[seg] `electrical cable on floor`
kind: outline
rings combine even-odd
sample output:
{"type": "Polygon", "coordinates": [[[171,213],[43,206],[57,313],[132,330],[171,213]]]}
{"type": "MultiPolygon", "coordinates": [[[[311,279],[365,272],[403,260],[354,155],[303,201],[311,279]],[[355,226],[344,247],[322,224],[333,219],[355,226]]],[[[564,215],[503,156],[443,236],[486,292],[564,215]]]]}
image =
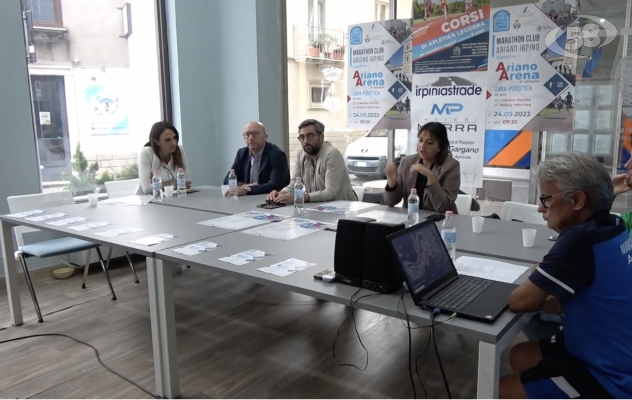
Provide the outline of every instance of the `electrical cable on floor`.
{"type": "Polygon", "coordinates": [[[434,328],[434,316],[440,312],[440,309],[435,309],[431,315],[431,334],[433,341],[435,351],[436,355],[439,365],[443,380],[447,394],[449,399],[453,399],[452,398],[448,382],[443,366],[436,341],[436,338],[434,328]]]}
{"type": "Polygon", "coordinates": [[[354,301],[353,297],[360,292],[363,288],[359,288],[351,297],[349,307],[350,305],[351,309],[349,313],[345,319],[339,327],[337,332],[337,336],[332,345],[332,351],[333,357],[335,361],[338,366],[347,366],[352,367],[360,371],[364,371],[368,367],[369,359],[369,354],[367,349],[364,345],[362,341],[356,325],[355,315],[353,311],[353,305],[363,298],[379,295],[382,293],[374,293],[362,296],[358,298],[354,301]],[[366,354],[366,362],[364,367],[360,368],[354,364],[340,363],[336,357],[335,350],[335,345],[340,336],[340,331],[351,315],[352,318],[355,332],[360,343],[366,354]]]}
{"type": "Polygon", "coordinates": [[[72,340],[77,343],[84,345],[91,348],[93,350],[100,365],[113,374],[131,384],[150,396],[157,399],[162,399],[162,397],[156,395],[145,389],[138,384],[127,378],[123,376],[106,365],[101,359],[98,351],[95,347],[88,343],[78,340],[71,336],[63,334],[53,333],[47,334],[36,334],[0,341],[0,345],[7,343],[31,338],[44,337],[64,337],[72,340]]]}
{"type": "MultiPolygon", "coordinates": [[[[457,316],[457,313],[453,313],[450,317],[444,320],[437,322],[434,321],[434,316],[440,312],[438,309],[432,310],[426,307],[421,307],[431,314],[431,324],[415,327],[410,327],[409,316],[406,309],[404,299],[404,294],[410,293],[403,288],[398,305],[398,313],[400,316],[400,321],[404,327],[410,331],[414,329],[430,328],[432,329],[425,347],[421,354],[415,359],[415,366],[416,374],[424,392],[425,399],[427,396],[427,391],[421,379],[418,367],[418,361],[423,355],[428,350],[431,338],[433,337],[434,327],[449,321],[457,316]],[[406,317],[407,325],[404,324],[400,309],[400,304],[404,305],[404,312],[406,317]]],[[[409,355],[409,373],[412,374],[410,365],[411,363],[409,355]]],[[[444,381],[447,389],[447,380],[444,374],[444,381]]],[[[408,349],[411,350],[411,345],[408,349]]],[[[413,390],[415,390],[413,384],[413,390]]]]}
{"type": "MultiPolygon", "coordinates": [[[[410,379],[413,391],[414,398],[416,399],[417,397],[416,389],[412,372],[412,336],[409,318],[406,308],[405,303],[403,300],[404,292],[402,291],[401,298],[406,316],[408,335],[408,367],[410,379]]],[[[425,392],[425,387],[424,390],[425,392]]]]}
{"type": "Polygon", "coordinates": [[[428,397],[427,392],[420,376],[418,364],[418,362],[428,349],[430,344],[431,336],[429,333],[427,342],[425,347],[423,351],[419,354],[415,360],[415,369],[417,377],[421,385],[424,392],[424,398],[427,399],[428,397]]]}

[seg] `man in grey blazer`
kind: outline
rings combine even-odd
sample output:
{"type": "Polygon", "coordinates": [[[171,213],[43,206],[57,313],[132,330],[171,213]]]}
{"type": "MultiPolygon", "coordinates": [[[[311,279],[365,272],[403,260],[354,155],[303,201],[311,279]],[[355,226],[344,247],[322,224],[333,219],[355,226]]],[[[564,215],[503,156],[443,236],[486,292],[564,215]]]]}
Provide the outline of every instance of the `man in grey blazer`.
{"type": "Polygon", "coordinates": [[[416,189],[421,201],[420,209],[443,213],[447,211],[458,212],[455,202],[460,188],[460,163],[451,156],[446,126],[438,122],[430,122],[420,128],[418,134],[417,154],[407,156],[401,159],[399,169],[393,164],[389,164],[386,169],[387,181],[384,194],[384,200],[386,204],[392,207],[404,200],[404,207],[408,206],[407,200],[412,188],[416,189]]]}
{"type": "Polygon", "coordinates": [[[290,184],[280,191],[273,191],[268,195],[267,200],[285,204],[292,204],[294,200],[294,183],[296,177],[301,177],[305,187],[305,202],[321,202],[337,200],[358,200],[351,184],[349,175],[342,155],[339,150],[330,143],[324,140],[324,124],[314,119],[309,119],[302,122],[298,128],[299,134],[298,138],[303,148],[298,152],[290,184]]]}

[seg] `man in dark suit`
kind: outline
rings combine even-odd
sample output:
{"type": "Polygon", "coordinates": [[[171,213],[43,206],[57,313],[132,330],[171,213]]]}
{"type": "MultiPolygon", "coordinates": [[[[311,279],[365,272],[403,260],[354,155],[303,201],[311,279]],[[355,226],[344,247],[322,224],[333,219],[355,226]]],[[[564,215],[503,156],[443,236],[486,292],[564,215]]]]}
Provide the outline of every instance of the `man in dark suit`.
{"type": "MultiPolygon", "coordinates": [[[[264,125],[259,122],[251,122],[246,125],[243,135],[246,147],[239,149],[236,156],[232,167],[237,175],[239,196],[253,194],[266,194],[274,190],[280,190],[289,184],[290,180],[289,166],[286,154],[277,146],[267,141],[268,136],[264,125]]],[[[228,174],[224,180],[224,184],[228,184],[228,174]]]]}

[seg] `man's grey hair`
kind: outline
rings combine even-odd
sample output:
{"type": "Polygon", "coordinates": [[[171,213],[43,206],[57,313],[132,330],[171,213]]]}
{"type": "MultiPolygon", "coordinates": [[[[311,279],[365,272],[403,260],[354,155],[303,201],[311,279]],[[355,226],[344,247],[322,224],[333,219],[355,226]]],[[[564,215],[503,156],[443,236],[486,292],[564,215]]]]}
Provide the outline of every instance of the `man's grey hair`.
{"type": "Polygon", "coordinates": [[[309,126],[313,126],[315,130],[318,134],[324,134],[325,128],[324,124],[321,122],[315,119],[307,119],[305,120],[299,124],[298,128],[299,132],[302,128],[309,126]]]}
{"type": "Polygon", "coordinates": [[[555,182],[560,191],[564,193],[563,200],[567,202],[571,194],[578,192],[582,192],[586,195],[588,207],[594,211],[605,209],[610,209],[614,200],[614,195],[612,179],[604,166],[595,158],[583,153],[571,152],[558,157],[557,159],[541,163],[536,169],[535,174],[538,181],[546,184],[555,182]]]}

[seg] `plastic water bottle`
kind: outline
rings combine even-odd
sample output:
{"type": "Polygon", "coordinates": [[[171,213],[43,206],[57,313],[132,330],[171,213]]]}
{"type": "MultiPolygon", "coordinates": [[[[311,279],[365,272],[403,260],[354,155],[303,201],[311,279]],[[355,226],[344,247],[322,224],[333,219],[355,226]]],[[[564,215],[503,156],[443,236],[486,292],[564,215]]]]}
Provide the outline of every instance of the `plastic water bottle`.
{"type": "Polygon", "coordinates": [[[153,200],[156,201],[162,201],[162,179],[160,175],[160,171],[154,171],[152,180],[153,200]]]}
{"type": "Polygon", "coordinates": [[[419,223],[419,212],[420,204],[419,206],[420,200],[417,194],[417,190],[413,188],[410,195],[407,200],[408,204],[408,222],[412,225],[419,223]]]}
{"type": "Polygon", "coordinates": [[[445,214],[446,216],[441,229],[441,235],[447,249],[453,261],[456,257],[456,225],[453,218],[453,212],[448,210],[445,214]]]}
{"type": "Polygon", "coordinates": [[[296,177],[294,187],[294,204],[295,208],[299,211],[304,211],[304,204],[305,186],[302,181],[301,177],[296,177]]]}
{"type": "Polygon", "coordinates": [[[186,183],[186,175],[183,168],[179,168],[176,175],[176,183],[177,195],[181,197],[182,197],[186,196],[187,192],[186,183]]]}
{"type": "Polygon", "coordinates": [[[229,195],[231,197],[235,199],[238,199],[237,178],[234,169],[231,169],[228,177],[229,195]]]}

